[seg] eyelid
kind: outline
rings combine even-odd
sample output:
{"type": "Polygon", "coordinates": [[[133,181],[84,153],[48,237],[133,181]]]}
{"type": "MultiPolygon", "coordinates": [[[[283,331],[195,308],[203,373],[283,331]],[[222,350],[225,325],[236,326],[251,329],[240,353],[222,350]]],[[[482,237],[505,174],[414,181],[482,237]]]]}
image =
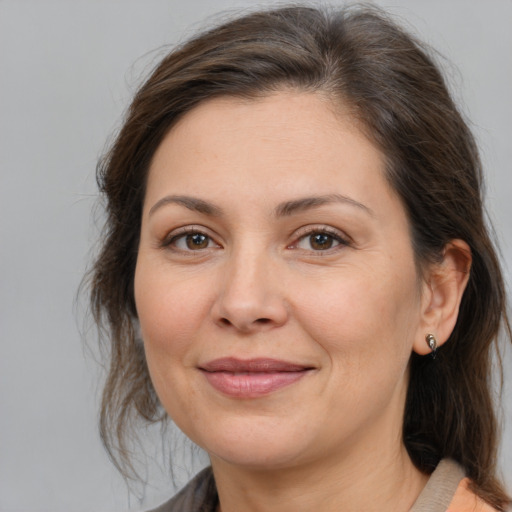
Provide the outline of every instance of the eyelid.
{"type": "Polygon", "coordinates": [[[336,251],[340,246],[342,247],[351,246],[353,243],[352,239],[346,234],[340,230],[327,225],[309,225],[298,229],[293,235],[294,241],[287,247],[291,249],[297,248],[298,243],[305,238],[315,233],[322,234],[326,234],[333,237],[339,244],[332,248],[321,251],[315,251],[312,249],[307,252],[318,253],[328,253],[332,251],[336,251]]]}
{"type": "Polygon", "coordinates": [[[159,244],[161,248],[173,248],[174,250],[186,253],[187,252],[191,253],[196,252],[205,251],[214,248],[222,248],[222,245],[217,241],[215,236],[211,234],[210,230],[200,225],[187,225],[185,226],[179,227],[172,230],[163,237],[159,244]],[[180,249],[173,245],[176,240],[191,234],[201,234],[209,238],[209,240],[218,247],[208,247],[204,249],[197,249],[197,251],[180,249]]]}

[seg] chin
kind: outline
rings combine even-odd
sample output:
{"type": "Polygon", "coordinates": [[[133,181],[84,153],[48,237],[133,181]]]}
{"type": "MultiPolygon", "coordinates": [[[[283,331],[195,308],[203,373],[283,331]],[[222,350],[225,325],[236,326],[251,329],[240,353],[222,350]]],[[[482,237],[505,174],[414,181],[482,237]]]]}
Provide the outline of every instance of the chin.
{"type": "Polygon", "coordinates": [[[246,442],[235,443],[231,442],[229,446],[216,446],[214,451],[208,451],[211,460],[220,459],[225,463],[242,468],[258,471],[278,470],[292,467],[300,464],[301,457],[300,457],[296,446],[288,447],[282,445],[278,446],[267,441],[262,443],[246,442]]]}
{"type": "Polygon", "coordinates": [[[221,422],[217,423],[217,428],[211,429],[207,432],[195,432],[191,439],[206,451],[213,460],[218,459],[230,464],[256,470],[278,469],[295,465],[301,460],[307,458],[307,453],[315,452],[308,441],[308,435],[304,428],[300,429],[289,424],[284,420],[276,421],[276,418],[263,417],[244,421],[238,418],[230,421],[226,428],[222,428],[221,422]]]}

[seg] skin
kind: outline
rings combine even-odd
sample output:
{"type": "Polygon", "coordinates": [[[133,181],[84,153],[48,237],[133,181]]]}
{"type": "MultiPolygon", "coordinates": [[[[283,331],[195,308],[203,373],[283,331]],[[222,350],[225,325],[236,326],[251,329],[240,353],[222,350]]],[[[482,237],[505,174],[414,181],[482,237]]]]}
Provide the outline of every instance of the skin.
{"type": "Polygon", "coordinates": [[[447,247],[443,264],[418,278],[404,206],[384,177],[384,157],[348,116],[337,110],[320,94],[285,91],[252,101],[228,98],[210,100],[193,109],[167,134],[154,156],[148,178],[135,280],[135,297],[151,379],[166,411],[186,434],[210,454],[223,511],[379,510],[408,511],[428,478],[413,467],[400,438],[411,351],[428,354],[425,335],[431,331],[444,343],[453,327],[467,276],[458,270],[470,262],[464,242],[455,241],[447,247]],[[200,367],[209,361],[224,357],[279,359],[313,368],[295,383],[255,398],[228,397],[210,385],[200,367]],[[322,201],[296,202],[314,196],[322,201]]]}

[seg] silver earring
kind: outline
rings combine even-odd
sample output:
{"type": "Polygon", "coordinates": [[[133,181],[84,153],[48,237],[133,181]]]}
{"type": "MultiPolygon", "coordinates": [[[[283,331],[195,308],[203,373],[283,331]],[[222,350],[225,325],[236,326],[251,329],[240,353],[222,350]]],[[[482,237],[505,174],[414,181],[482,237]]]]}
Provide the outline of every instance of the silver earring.
{"type": "Polygon", "coordinates": [[[432,334],[427,334],[425,338],[428,345],[431,350],[432,358],[435,359],[437,352],[437,341],[434,335],[432,334]]]}

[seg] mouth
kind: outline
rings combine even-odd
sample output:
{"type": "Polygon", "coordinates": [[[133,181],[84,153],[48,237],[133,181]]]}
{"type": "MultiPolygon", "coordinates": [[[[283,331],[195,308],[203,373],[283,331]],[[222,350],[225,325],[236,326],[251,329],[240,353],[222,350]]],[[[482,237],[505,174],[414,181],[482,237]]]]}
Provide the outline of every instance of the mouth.
{"type": "Polygon", "coordinates": [[[236,398],[255,398],[267,395],[295,383],[313,371],[315,367],[272,359],[260,359],[242,360],[234,358],[224,358],[211,361],[198,367],[213,388],[225,395],[236,398]]]}

